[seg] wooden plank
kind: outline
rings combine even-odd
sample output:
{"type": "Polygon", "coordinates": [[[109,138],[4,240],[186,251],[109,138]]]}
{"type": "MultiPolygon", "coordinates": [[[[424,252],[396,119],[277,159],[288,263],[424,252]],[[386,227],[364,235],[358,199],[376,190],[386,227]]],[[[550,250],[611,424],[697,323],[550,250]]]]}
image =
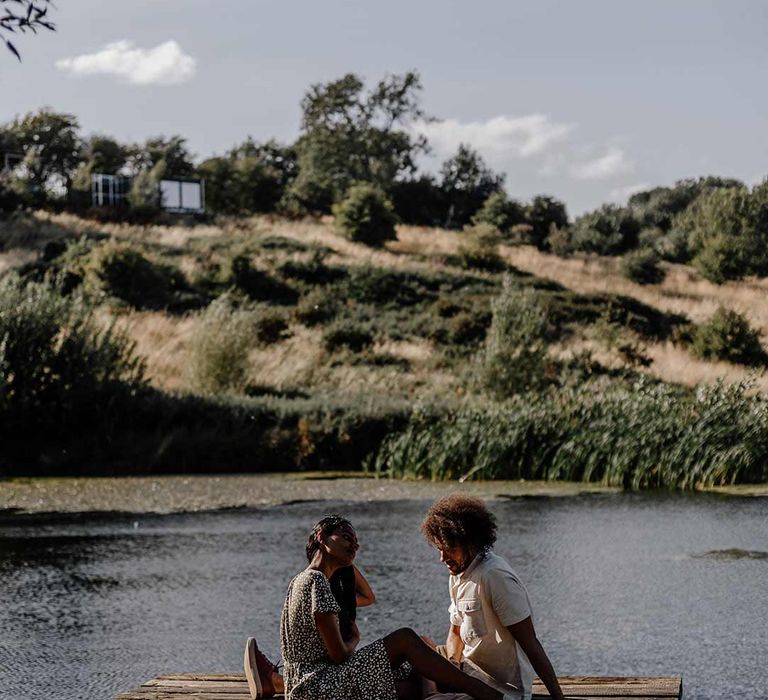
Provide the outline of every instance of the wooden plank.
{"type": "MultiPolygon", "coordinates": [[[[189,700],[246,700],[250,698],[247,683],[243,674],[226,674],[176,673],[162,675],[148,681],[138,688],[117,696],[114,700],[179,700],[183,697],[189,700]]],[[[682,679],[678,677],[562,676],[558,679],[566,697],[576,700],[605,700],[609,698],[631,698],[635,700],[670,700],[682,697],[682,679]]],[[[540,680],[536,678],[533,684],[534,699],[544,700],[550,697],[540,680]]],[[[284,696],[278,695],[275,699],[279,700],[284,696]]]]}

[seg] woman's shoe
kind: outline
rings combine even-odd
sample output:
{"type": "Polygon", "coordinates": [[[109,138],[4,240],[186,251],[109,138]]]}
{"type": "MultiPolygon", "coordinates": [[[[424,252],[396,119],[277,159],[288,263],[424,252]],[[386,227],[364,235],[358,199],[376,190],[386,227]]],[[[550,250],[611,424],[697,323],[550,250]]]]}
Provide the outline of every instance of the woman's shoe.
{"type": "Polygon", "coordinates": [[[244,655],[244,669],[252,700],[256,700],[260,698],[272,698],[275,694],[275,688],[272,676],[277,672],[277,666],[271,663],[267,658],[258,648],[255,638],[249,637],[246,643],[244,655]]]}

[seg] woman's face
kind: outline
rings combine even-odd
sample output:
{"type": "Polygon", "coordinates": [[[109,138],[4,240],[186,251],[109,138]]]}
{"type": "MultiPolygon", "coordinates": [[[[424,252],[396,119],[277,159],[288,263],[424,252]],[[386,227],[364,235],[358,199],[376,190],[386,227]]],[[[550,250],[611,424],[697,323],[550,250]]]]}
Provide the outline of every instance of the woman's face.
{"type": "Polygon", "coordinates": [[[320,540],[325,546],[329,554],[340,561],[345,565],[351,565],[359,548],[356,532],[351,526],[340,526],[320,540]]]}

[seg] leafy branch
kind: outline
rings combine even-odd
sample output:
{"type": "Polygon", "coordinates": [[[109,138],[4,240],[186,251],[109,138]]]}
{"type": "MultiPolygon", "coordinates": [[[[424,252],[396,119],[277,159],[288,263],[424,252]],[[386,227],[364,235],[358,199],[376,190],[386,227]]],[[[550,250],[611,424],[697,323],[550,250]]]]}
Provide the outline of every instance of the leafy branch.
{"type": "Polygon", "coordinates": [[[55,31],[55,25],[48,18],[47,13],[52,4],[51,0],[0,0],[0,41],[4,42],[8,49],[21,61],[21,56],[13,43],[8,39],[7,34],[24,33],[28,31],[35,33],[41,28],[55,31]]]}

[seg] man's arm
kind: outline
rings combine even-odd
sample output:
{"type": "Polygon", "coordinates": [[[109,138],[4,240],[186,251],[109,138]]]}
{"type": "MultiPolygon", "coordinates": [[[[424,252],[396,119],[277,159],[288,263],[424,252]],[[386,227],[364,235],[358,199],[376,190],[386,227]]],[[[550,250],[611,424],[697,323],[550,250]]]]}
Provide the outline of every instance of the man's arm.
{"type": "Polygon", "coordinates": [[[564,700],[564,696],[551,663],[536,635],[532,620],[530,616],[515,624],[507,626],[507,628],[528,658],[533,668],[547,689],[553,700],[564,700]]]}
{"type": "Polygon", "coordinates": [[[449,659],[458,663],[461,662],[464,645],[464,643],[460,636],[460,627],[456,625],[451,625],[446,642],[446,649],[449,659]]]}

